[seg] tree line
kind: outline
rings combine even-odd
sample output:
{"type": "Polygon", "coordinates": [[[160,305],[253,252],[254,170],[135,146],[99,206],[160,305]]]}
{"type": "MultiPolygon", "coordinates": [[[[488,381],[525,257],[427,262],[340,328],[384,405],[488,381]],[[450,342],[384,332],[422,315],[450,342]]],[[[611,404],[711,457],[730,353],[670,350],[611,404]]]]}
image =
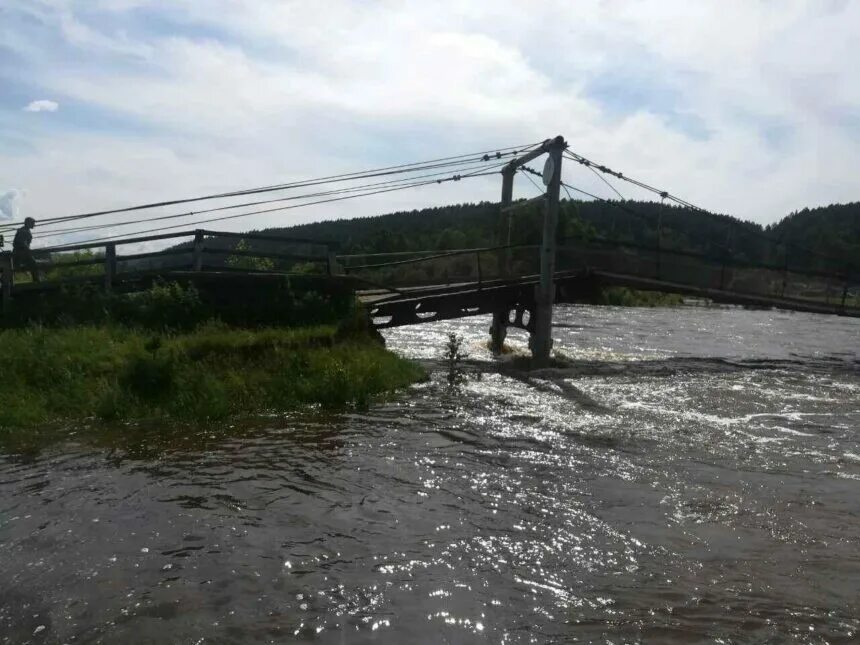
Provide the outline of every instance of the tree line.
{"type": "MultiPolygon", "coordinates": [[[[815,271],[860,274],[860,202],[795,211],[775,224],[764,226],[729,216],[652,202],[562,200],[557,231],[561,243],[621,243],[641,248],[696,253],[721,261],[729,259],[733,262],[789,268],[794,271],[815,271]]],[[[449,205],[375,216],[350,218],[347,211],[339,219],[254,231],[270,235],[318,240],[337,244],[339,254],[348,255],[473,248],[507,244],[509,227],[511,244],[538,244],[542,234],[542,205],[533,203],[514,210],[510,218],[500,214],[498,202],[480,202],[449,205]]],[[[278,242],[247,240],[245,248],[263,253],[278,251],[278,242]]],[[[228,240],[212,240],[213,246],[228,249],[235,243],[228,240]]]]}

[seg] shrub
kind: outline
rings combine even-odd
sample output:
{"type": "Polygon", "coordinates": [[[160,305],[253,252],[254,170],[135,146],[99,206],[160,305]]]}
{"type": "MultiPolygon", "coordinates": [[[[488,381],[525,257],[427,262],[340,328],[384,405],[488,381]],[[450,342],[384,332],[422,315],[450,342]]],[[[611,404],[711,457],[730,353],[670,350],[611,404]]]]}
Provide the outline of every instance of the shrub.
{"type": "Polygon", "coordinates": [[[610,287],[603,289],[600,293],[597,304],[630,307],[647,307],[674,306],[682,304],[684,298],[677,294],[635,290],[624,287],[610,287]]]}
{"type": "Polygon", "coordinates": [[[159,336],[118,327],[37,328],[0,331],[0,359],[6,384],[0,391],[0,439],[9,428],[39,428],[54,420],[97,417],[107,421],[154,418],[208,421],[246,413],[285,411],[307,403],[330,409],[368,405],[375,397],[425,377],[423,370],[359,334],[335,343],[336,327],[328,326],[293,329],[233,330],[220,323],[209,323],[192,332],[159,336]]]}
{"type": "Polygon", "coordinates": [[[446,368],[446,377],[449,386],[456,387],[466,381],[466,371],[463,365],[468,356],[462,348],[464,338],[450,331],[445,348],[444,360],[446,368]]]}
{"type": "Polygon", "coordinates": [[[164,399],[171,391],[175,383],[176,364],[173,358],[168,355],[146,354],[140,354],[131,358],[120,376],[119,382],[121,386],[132,394],[144,401],[152,402],[164,399]]]}
{"type": "MultiPolygon", "coordinates": [[[[239,255],[231,255],[226,258],[225,262],[226,266],[237,269],[257,271],[270,271],[274,269],[274,263],[271,258],[267,258],[239,255]]],[[[250,246],[246,240],[242,239],[234,246],[234,251],[247,252],[251,251],[250,246]]]]}
{"type": "Polygon", "coordinates": [[[300,285],[297,291],[288,277],[259,284],[252,290],[221,290],[220,285],[212,284],[198,288],[192,284],[184,285],[178,282],[157,282],[146,290],[129,294],[107,293],[93,285],[67,287],[51,293],[30,294],[27,298],[16,299],[14,307],[0,318],[0,326],[11,328],[36,324],[57,327],[115,323],[130,327],[160,331],[188,331],[207,321],[218,319],[235,326],[255,327],[268,326],[303,326],[335,323],[352,314],[356,307],[354,295],[347,290],[331,293],[317,292],[313,278],[299,278],[300,285]]]}
{"type": "Polygon", "coordinates": [[[122,323],[149,329],[178,330],[192,329],[208,318],[208,312],[201,299],[198,290],[192,285],[184,286],[176,282],[166,283],[157,282],[149,290],[113,298],[111,302],[113,318],[122,323]]]}

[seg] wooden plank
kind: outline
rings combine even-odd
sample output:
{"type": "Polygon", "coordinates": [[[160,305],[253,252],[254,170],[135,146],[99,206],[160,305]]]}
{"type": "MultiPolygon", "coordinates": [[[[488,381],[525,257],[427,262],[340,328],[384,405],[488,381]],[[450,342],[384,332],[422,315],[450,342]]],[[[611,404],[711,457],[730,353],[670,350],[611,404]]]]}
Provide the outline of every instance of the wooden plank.
{"type": "Polygon", "coordinates": [[[860,317],[860,309],[856,308],[846,309],[843,313],[837,305],[828,305],[823,301],[792,298],[779,298],[748,292],[726,291],[693,285],[673,282],[659,281],[649,278],[592,270],[592,274],[611,284],[639,289],[702,296],[707,297],[715,301],[730,304],[774,307],[782,309],[828,314],[842,314],[854,317],[860,317]]]}
{"type": "Polygon", "coordinates": [[[345,271],[350,271],[362,269],[370,269],[390,267],[417,263],[425,261],[471,254],[482,252],[490,252],[509,249],[528,248],[539,248],[539,245],[527,244],[529,245],[507,245],[491,247],[457,250],[426,256],[393,262],[363,265],[349,266],[345,267],[345,271]]]}
{"type": "Polygon", "coordinates": [[[8,311],[11,305],[14,276],[12,260],[12,254],[9,252],[0,253],[0,271],[2,271],[2,275],[0,275],[2,294],[2,304],[4,312],[8,311]]]}
{"type": "MultiPolygon", "coordinates": [[[[704,260],[712,263],[719,268],[724,262],[731,267],[777,271],[781,272],[784,268],[783,264],[778,265],[764,263],[760,264],[733,258],[727,260],[722,257],[677,249],[668,249],[662,248],[662,254],[704,260]]],[[[626,241],[619,241],[596,237],[586,241],[582,240],[582,246],[560,246],[558,250],[566,250],[575,251],[589,248],[590,244],[596,243],[609,248],[624,248],[654,253],[658,251],[657,247],[644,245],[626,241]]],[[[825,278],[834,278],[838,280],[848,279],[845,273],[831,273],[819,271],[799,270],[790,270],[791,275],[825,278]]],[[[563,238],[563,241],[576,240],[579,238],[563,238]]]]}
{"type": "Polygon", "coordinates": [[[198,272],[202,270],[203,262],[203,254],[205,242],[205,231],[199,229],[195,234],[193,249],[192,270],[198,272]]]}
{"type": "Polygon", "coordinates": [[[167,250],[148,252],[118,256],[117,260],[121,262],[160,257],[167,257],[183,255],[187,255],[192,253],[192,249],[167,249],[167,250]]]}
{"type": "Polygon", "coordinates": [[[116,244],[110,243],[105,246],[105,259],[104,286],[106,291],[111,291],[117,272],[117,267],[116,244]]]}
{"type": "MultiPolygon", "coordinates": [[[[499,210],[503,213],[508,213],[537,203],[541,203],[545,201],[546,197],[544,194],[536,197],[514,203],[508,206],[503,207],[499,210]]],[[[509,234],[510,232],[510,226],[509,228],[509,234]]]]}
{"type": "Polygon", "coordinates": [[[167,233],[133,238],[129,238],[98,242],[75,244],[50,247],[43,249],[39,249],[37,253],[44,253],[63,252],[106,247],[107,244],[112,243],[118,245],[123,245],[170,239],[174,238],[189,237],[195,234],[195,231],[184,231],[177,233],[167,233]]]}
{"type": "Polygon", "coordinates": [[[547,139],[539,146],[533,150],[528,152],[525,154],[510,161],[505,167],[505,169],[509,168],[513,169],[523,165],[549,151],[552,144],[555,139],[547,139]]]}
{"type": "Polygon", "coordinates": [[[202,233],[211,237],[218,237],[236,239],[242,239],[263,241],[284,242],[288,243],[305,244],[336,248],[338,247],[338,243],[333,241],[324,241],[306,238],[284,237],[272,235],[252,233],[220,232],[203,230],[202,233]]]}
{"type": "Polygon", "coordinates": [[[244,257],[291,260],[297,260],[311,262],[328,262],[328,256],[305,255],[294,254],[268,253],[252,251],[233,250],[221,249],[204,249],[202,253],[209,254],[220,254],[240,257],[244,257]]]}
{"type": "Polygon", "coordinates": [[[55,269],[70,268],[83,266],[100,265],[104,263],[104,256],[88,259],[71,261],[73,262],[53,261],[48,264],[40,264],[40,269],[44,270],[55,269]]]}

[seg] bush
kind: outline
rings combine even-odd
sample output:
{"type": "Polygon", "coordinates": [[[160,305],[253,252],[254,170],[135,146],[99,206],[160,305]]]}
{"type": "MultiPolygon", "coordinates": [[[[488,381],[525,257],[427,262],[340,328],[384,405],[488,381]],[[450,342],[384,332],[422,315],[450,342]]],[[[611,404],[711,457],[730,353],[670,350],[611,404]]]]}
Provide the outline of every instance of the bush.
{"type": "Polygon", "coordinates": [[[597,304],[630,307],[649,307],[676,306],[682,304],[683,300],[681,295],[649,291],[642,291],[630,289],[626,287],[609,287],[601,291],[597,304]]]}
{"type": "Polygon", "coordinates": [[[467,378],[465,369],[463,365],[464,361],[468,358],[468,354],[462,349],[463,341],[462,337],[452,332],[449,332],[445,350],[444,359],[446,367],[446,377],[449,386],[454,387],[461,385],[467,378]]]}
{"type": "Polygon", "coordinates": [[[192,329],[209,317],[210,313],[204,305],[196,288],[192,285],[185,287],[176,282],[169,283],[156,283],[149,290],[111,298],[111,318],[119,322],[148,329],[165,330],[185,330],[192,329]]]}
{"type": "Polygon", "coordinates": [[[353,313],[356,306],[354,295],[348,290],[326,294],[314,289],[315,283],[298,279],[299,289],[288,277],[264,282],[253,289],[220,289],[216,283],[200,286],[175,282],[157,282],[146,290],[128,294],[106,293],[100,288],[90,285],[64,288],[52,293],[29,294],[16,299],[15,304],[0,320],[3,327],[12,328],[36,324],[57,327],[80,325],[121,324],[129,327],[160,331],[189,331],[206,321],[218,319],[235,326],[257,327],[266,326],[301,326],[336,323],[353,313]]]}
{"type": "MultiPolygon", "coordinates": [[[[229,255],[225,261],[225,265],[232,268],[254,271],[270,271],[274,269],[274,262],[269,258],[240,255],[229,255]]],[[[249,252],[251,248],[247,241],[243,239],[234,246],[234,251],[243,252],[249,252]]]]}
{"type": "Polygon", "coordinates": [[[356,335],[337,343],[335,326],[290,329],[234,330],[221,323],[209,323],[192,332],[154,337],[150,334],[118,327],[58,329],[39,328],[0,331],[0,359],[6,383],[0,391],[0,429],[40,427],[53,420],[97,417],[107,421],[150,418],[169,418],[198,422],[263,411],[280,412],[310,403],[329,409],[368,405],[376,396],[409,384],[425,376],[421,368],[391,353],[365,336],[356,335]]]}
{"type": "Polygon", "coordinates": [[[120,376],[119,383],[128,392],[144,401],[157,401],[165,398],[171,391],[175,383],[175,363],[171,356],[154,354],[150,355],[142,354],[131,357],[120,376]]]}

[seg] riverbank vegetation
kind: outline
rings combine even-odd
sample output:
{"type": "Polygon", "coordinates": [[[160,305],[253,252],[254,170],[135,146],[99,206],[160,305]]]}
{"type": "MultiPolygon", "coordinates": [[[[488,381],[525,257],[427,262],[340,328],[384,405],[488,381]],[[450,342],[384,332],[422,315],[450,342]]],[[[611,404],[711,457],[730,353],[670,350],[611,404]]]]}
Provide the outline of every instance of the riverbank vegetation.
{"type": "Polygon", "coordinates": [[[682,295],[677,294],[637,290],[624,287],[611,287],[601,290],[597,304],[630,307],[662,307],[681,306],[684,300],[682,295]]]}
{"type": "Polygon", "coordinates": [[[160,331],[190,330],[207,321],[217,319],[234,326],[256,328],[267,326],[290,327],[299,325],[334,324],[353,315],[356,306],[354,296],[348,285],[319,284],[313,276],[273,276],[247,284],[237,277],[235,284],[225,277],[211,282],[154,281],[149,287],[131,293],[107,292],[97,284],[69,286],[50,292],[34,293],[23,292],[16,296],[15,305],[0,318],[0,325],[9,329],[36,325],[55,327],[67,327],[75,325],[117,325],[160,331]]]}
{"type": "Polygon", "coordinates": [[[366,406],[373,397],[408,385],[423,377],[422,368],[393,354],[362,332],[345,334],[332,324],[291,329],[238,329],[211,322],[191,331],[159,335],[117,326],[86,326],[49,329],[43,327],[0,331],[0,361],[4,381],[0,393],[0,428],[28,427],[60,420],[100,419],[106,421],[165,418],[187,421],[213,421],[245,413],[280,412],[309,404],[338,409],[350,406],[366,406]]]}
{"type": "Polygon", "coordinates": [[[185,421],[213,421],[244,414],[275,413],[309,405],[332,409],[367,405],[372,398],[413,383],[424,375],[420,367],[385,350],[349,294],[298,290],[277,281],[251,294],[210,293],[176,283],[158,284],[136,294],[106,294],[94,289],[54,293],[26,303],[17,301],[13,311],[3,318],[6,329],[0,331],[0,428],[30,427],[63,420],[100,419],[106,421],[169,419],[185,421]]]}

